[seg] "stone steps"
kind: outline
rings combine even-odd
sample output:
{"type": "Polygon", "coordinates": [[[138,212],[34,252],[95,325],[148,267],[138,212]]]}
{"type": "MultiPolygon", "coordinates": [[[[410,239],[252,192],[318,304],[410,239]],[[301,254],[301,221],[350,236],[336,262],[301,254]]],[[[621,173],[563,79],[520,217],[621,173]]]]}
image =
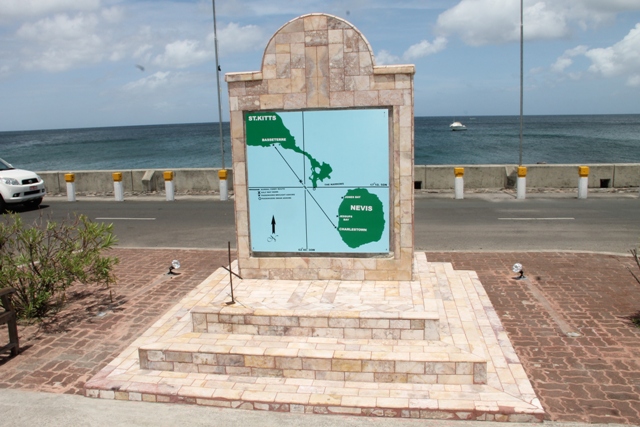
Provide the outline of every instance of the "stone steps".
{"type": "Polygon", "coordinates": [[[439,327],[439,317],[437,313],[411,311],[395,312],[355,311],[331,310],[323,311],[254,309],[243,307],[194,307],[191,311],[194,332],[223,333],[281,336],[317,337],[351,339],[436,340],[440,340],[439,327]]]}
{"type": "Polygon", "coordinates": [[[422,253],[414,261],[417,279],[413,282],[330,282],[242,280],[234,286],[237,305],[228,306],[228,271],[220,269],[155,323],[148,330],[86,384],[86,396],[115,399],[198,404],[217,407],[277,411],[299,414],[307,413],[431,419],[542,422],[544,412],[481,284],[473,272],[455,271],[450,264],[428,263],[422,253]],[[410,382],[426,380],[437,382],[433,384],[410,382]]]}
{"type": "Polygon", "coordinates": [[[487,384],[487,365],[485,360],[439,341],[417,340],[389,340],[259,335],[202,333],[193,332],[179,336],[172,340],[141,346],[138,350],[141,369],[164,371],[258,377],[294,378],[318,380],[370,382],[375,383],[450,384],[487,384]]]}
{"type": "Polygon", "coordinates": [[[122,400],[196,404],[213,407],[282,412],[293,414],[323,414],[451,420],[472,420],[526,422],[543,422],[544,413],[537,404],[532,404],[487,385],[459,385],[388,383],[378,383],[300,379],[295,378],[253,377],[192,373],[163,372],[158,383],[158,371],[141,370],[132,367],[124,377],[111,367],[107,367],[92,379],[86,395],[91,397],[122,400]]]}

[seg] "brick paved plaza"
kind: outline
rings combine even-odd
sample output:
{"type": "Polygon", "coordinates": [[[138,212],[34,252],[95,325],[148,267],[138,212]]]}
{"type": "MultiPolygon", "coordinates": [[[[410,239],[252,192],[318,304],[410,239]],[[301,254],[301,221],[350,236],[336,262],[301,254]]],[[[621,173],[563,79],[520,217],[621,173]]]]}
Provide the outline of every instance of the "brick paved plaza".
{"type": "MultiPolygon", "coordinates": [[[[637,268],[630,257],[596,254],[570,253],[427,253],[428,262],[451,262],[456,270],[475,270],[497,312],[546,412],[547,420],[640,424],[640,329],[631,327],[625,316],[640,310],[640,288],[626,268],[637,268]],[[511,266],[514,262],[523,263],[528,280],[514,281],[511,266]],[[567,331],[580,333],[577,337],[566,337],[567,331]]],[[[22,352],[17,358],[0,357],[0,388],[12,388],[57,393],[84,394],[83,386],[159,318],[226,261],[225,251],[186,250],[114,249],[121,262],[117,269],[119,280],[112,304],[107,291],[80,286],[69,293],[70,304],[66,309],[41,326],[19,326],[22,352]],[[172,259],[181,260],[180,275],[169,277],[165,275],[172,259]]]]}

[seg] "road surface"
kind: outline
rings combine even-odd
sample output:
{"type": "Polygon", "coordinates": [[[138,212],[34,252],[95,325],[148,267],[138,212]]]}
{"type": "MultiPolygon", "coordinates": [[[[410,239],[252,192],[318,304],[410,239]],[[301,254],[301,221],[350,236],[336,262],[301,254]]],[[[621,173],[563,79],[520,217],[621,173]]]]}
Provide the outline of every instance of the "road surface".
{"type": "MultiPolygon", "coordinates": [[[[640,243],[640,201],[636,195],[613,197],[594,197],[579,201],[574,197],[540,197],[518,200],[502,195],[486,195],[456,200],[441,196],[417,195],[415,201],[415,246],[417,250],[436,251],[502,251],[557,250],[626,253],[640,243]]],[[[235,233],[233,201],[220,202],[210,197],[186,197],[174,202],[145,198],[137,198],[119,202],[108,199],[83,200],[72,203],[61,197],[46,198],[40,210],[17,209],[27,222],[41,217],[60,220],[76,213],[86,214],[91,220],[113,223],[120,247],[226,248],[229,241],[235,248],[235,233]]]]}

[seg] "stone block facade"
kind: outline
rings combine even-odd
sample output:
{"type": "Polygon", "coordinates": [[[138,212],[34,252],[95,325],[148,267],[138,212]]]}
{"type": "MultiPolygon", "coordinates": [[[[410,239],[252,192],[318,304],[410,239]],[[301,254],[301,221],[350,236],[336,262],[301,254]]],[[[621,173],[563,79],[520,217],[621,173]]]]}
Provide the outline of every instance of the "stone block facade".
{"type": "Polygon", "coordinates": [[[238,262],[241,276],[245,278],[315,280],[411,280],[414,242],[413,221],[413,76],[416,70],[413,65],[376,66],[372,50],[367,40],[352,24],[340,18],[325,14],[315,13],[296,18],[279,29],[269,41],[265,50],[260,71],[232,73],[225,74],[229,92],[231,135],[232,142],[238,262]],[[388,108],[390,112],[390,172],[390,252],[388,256],[367,258],[295,256],[291,257],[255,257],[251,252],[249,227],[244,114],[251,111],[272,111],[365,108],[388,108]]]}

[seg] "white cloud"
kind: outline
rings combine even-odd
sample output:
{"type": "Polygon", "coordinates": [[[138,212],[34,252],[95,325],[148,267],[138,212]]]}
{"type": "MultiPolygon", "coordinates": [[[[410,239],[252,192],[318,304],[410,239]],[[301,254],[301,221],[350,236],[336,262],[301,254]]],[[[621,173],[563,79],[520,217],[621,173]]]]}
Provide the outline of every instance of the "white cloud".
{"type": "Polygon", "coordinates": [[[63,14],[58,14],[50,18],[45,18],[33,23],[23,24],[15,34],[18,38],[32,43],[22,48],[26,58],[23,62],[23,66],[28,69],[43,69],[49,71],[62,71],[70,68],[77,64],[96,63],[105,57],[104,41],[97,34],[98,18],[93,14],[80,13],[73,17],[63,14]]]}
{"type": "Polygon", "coordinates": [[[555,72],[560,73],[564,71],[565,69],[573,64],[573,60],[569,57],[563,55],[557,59],[555,63],[551,66],[551,70],[555,72]]]}
{"type": "Polygon", "coordinates": [[[639,4],[638,0],[608,0],[605,2],[601,0],[583,0],[577,3],[582,3],[588,8],[592,9],[596,11],[613,12],[619,12],[633,10],[637,10],[640,5],[639,4]]]}
{"type": "Polygon", "coordinates": [[[383,65],[396,64],[400,62],[400,58],[397,56],[393,55],[389,52],[386,50],[382,50],[376,55],[375,56],[375,61],[376,65],[383,65]]]}
{"type": "Polygon", "coordinates": [[[589,68],[590,72],[606,77],[626,76],[628,85],[636,87],[640,85],[640,22],[620,41],[609,47],[590,49],[583,54],[593,63],[589,68]]]}
{"type": "MultiPolygon", "coordinates": [[[[152,62],[156,65],[167,68],[186,68],[198,65],[213,59],[215,54],[214,39],[214,34],[212,32],[208,34],[204,43],[197,40],[190,39],[174,41],[166,45],[163,53],[157,56],[152,62]]],[[[221,56],[237,53],[260,49],[264,49],[264,38],[261,30],[257,26],[251,25],[242,27],[235,23],[230,23],[218,32],[219,51],[221,56]]]]}
{"type": "Polygon", "coordinates": [[[176,68],[180,69],[198,65],[209,60],[213,57],[213,50],[200,47],[200,42],[196,40],[179,40],[166,45],[163,53],[155,58],[153,63],[161,67],[168,68],[176,68]]]}
{"type": "MultiPolygon", "coordinates": [[[[159,71],[143,77],[120,86],[116,93],[119,99],[140,102],[141,99],[145,105],[154,105],[154,103],[171,101],[173,103],[176,99],[184,97],[185,91],[192,90],[194,86],[198,87],[203,84],[203,79],[207,75],[183,71],[159,71]]],[[[206,83],[210,84],[210,80],[205,80],[206,83]]]]}
{"type": "MultiPolygon", "coordinates": [[[[543,40],[563,38],[572,35],[574,25],[584,29],[613,22],[617,13],[629,10],[640,10],[640,1],[634,0],[524,0],[524,35],[526,40],[543,40]]],[[[512,0],[461,0],[457,5],[442,13],[437,19],[436,32],[448,36],[457,35],[466,43],[473,46],[504,43],[518,41],[520,36],[520,2],[512,0]]]]}
{"type": "Polygon", "coordinates": [[[174,76],[172,73],[167,71],[168,72],[157,72],[151,75],[132,82],[128,83],[122,87],[122,90],[127,93],[134,92],[152,92],[162,87],[170,85],[174,76]]]}
{"type": "MultiPolygon", "coordinates": [[[[230,22],[227,26],[218,31],[218,36],[220,55],[226,55],[238,52],[243,52],[255,50],[264,50],[265,38],[261,29],[254,25],[241,26],[236,23],[230,22]]],[[[213,47],[213,33],[210,33],[208,40],[213,47]]]]}
{"type": "Polygon", "coordinates": [[[146,60],[145,61],[145,62],[149,60],[150,51],[151,51],[153,47],[150,43],[145,43],[144,45],[138,46],[132,54],[133,58],[146,60]]]}
{"type": "Polygon", "coordinates": [[[628,86],[640,87],[640,22],[620,41],[608,47],[600,48],[592,48],[582,45],[567,50],[551,65],[550,70],[556,74],[565,75],[573,79],[578,79],[586,76],[585,71],[589,72],[589,74],[606,78],[624,77],[628,86]],[[591,64],[586,70],[580,71],[570,71],[569,68],[574,65],[574,60],[577,56],[590,60],[591,64]]]}
{"type": "MultiPolygon", "coordinates": [[[[570,29],[568,21],[570,19],[564,11],[557,10],[553,7],[551,2],[547,3],[541,1],[529,6],[525,7],[523,12],[524,32],[524,37],[529,40],[558,39],[569,35],[570,29]]],[[[516,39],[519,40],[519,11],[518,18],[517,35],[516,39]]]]}
{"type": "Polygon", "coordinates": [[[100,0],[2,0],[0,3],[0,21],[16,18],[22,17],[39,16],[52,13],[74,11],[88,11],[100,8],[100,0]]]}
{"type": "Polygon", "coordinates": [[[124,12],[122,8],[118,7],[112,7],[105,9],[101,10],[101,15],[105,21],[111,24],[115,24],[121,22],[124,16],[124,12]]]}
{"type": "MultiPolygon", "coordinates": [[[[441,14],[438,18],[436,28],[438,32],[447,35],[457,34],[465,43],[475,46],[498,43],[504,43],[519,40],[520,34],[520,3],[512,0],[462,0],[459,4],[441,14]]],[[[556,11],[546,3],[542,1],[537,2],[527,1],[524,6],[525,38],[530,39],[551,39],[565,36],[568,32],[568,28],[565,15],[556,11]]]]}
{"type": "Polygon", "coordinates": [[[427,41],[429,40],[424,40],[417,44],[412,45],[403,55],[403,60],[414,60],[426,56],[437,53],[441,51],[445,48],[447,43],[447,39],[443,37],[438,37],[432,42],[427,41]]]}
{"type": "Polygon", "coordinates": [[[91,14],[79,14],[74,17],[64,14],[58,14],[51,18],[46,18],[34,23],[27,23],[21,26],[17,32],[18,37],[26,39],[41,41],[70,40],[78,39],[94,33],[97,25],[97,19],[95,15],[91,14]]]}
{"type": "Polygon", "coordinates": [[[401,58],[392,54],[386,50],[380,50],[375,57],[375,61],[376,65],[380,65],[397,64],[401,62],[412,61],[442,51],[446,47],[447,41],[445,37],[437,37],[432,43],[427,40],[423,40],[420,42],[409,47],[404,53],[401,58]]]}
{"type": "Polygon", "coordinates": [[[552,72],[560,73],[564,72],[567,68],[573,64],[573,58],[580,55],[584,55],[588,48],[587,46],[581,45],[575,48],[571,49],[565,51],[563,55],[559,57],[556,61],[551,67],[552,72]]]}
{"type": "Polygon", "coordinates": [[[628,78],[627,83],[629,86],[636,87],[640,87],[640,74],[637,74],[633,75],[628,78]]]}

